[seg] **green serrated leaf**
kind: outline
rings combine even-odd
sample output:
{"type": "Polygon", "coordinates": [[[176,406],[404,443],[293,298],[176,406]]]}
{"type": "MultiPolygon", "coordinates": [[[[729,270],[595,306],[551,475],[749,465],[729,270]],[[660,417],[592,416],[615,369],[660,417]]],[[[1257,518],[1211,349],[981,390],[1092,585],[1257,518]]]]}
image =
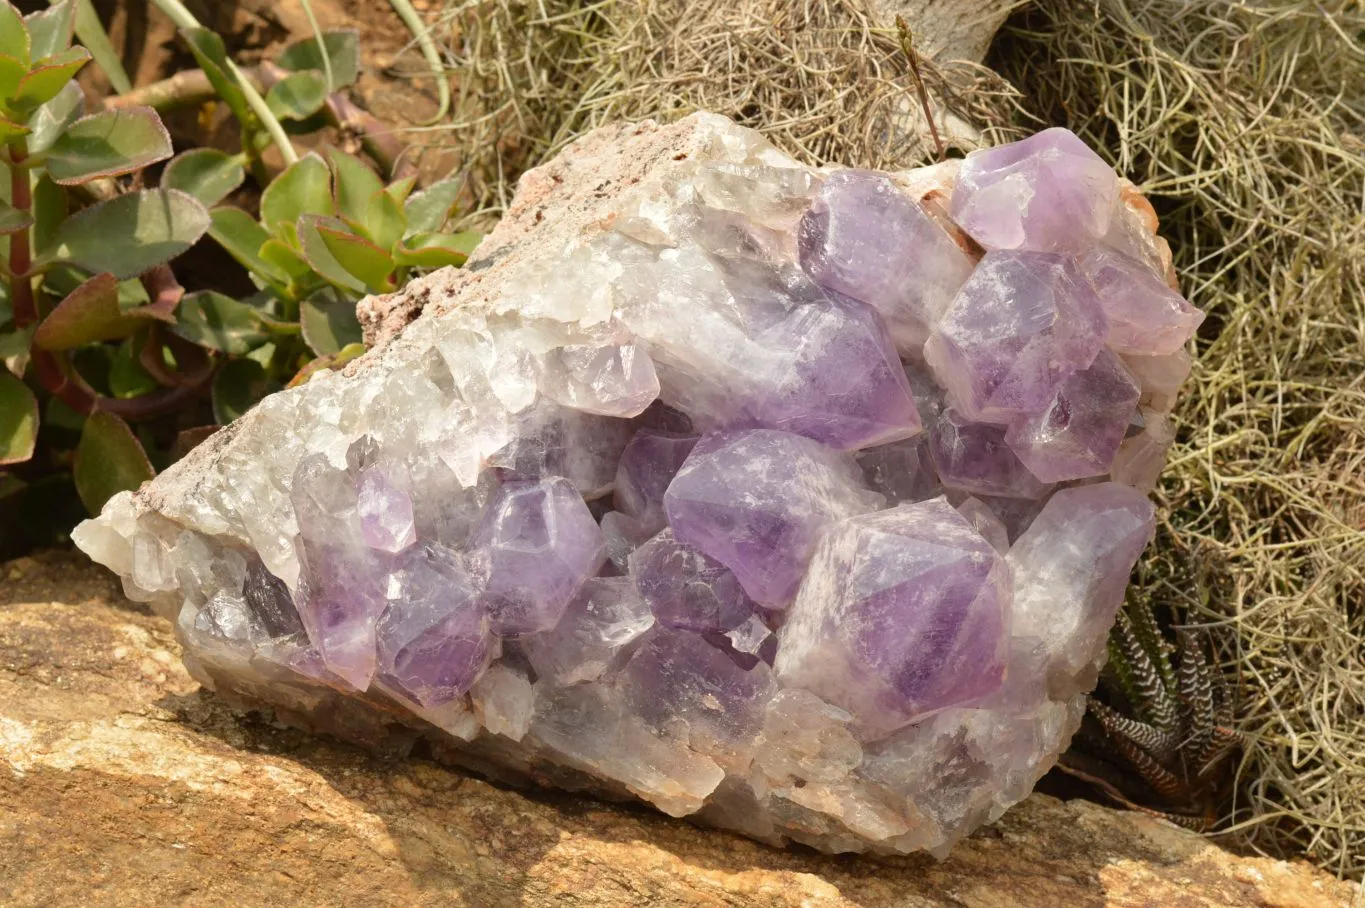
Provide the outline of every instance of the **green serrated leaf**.
{"type": "Polygon", "coordinates": [[[58,184],[71,185],[84,183],[94,179],[129,173],[169,158],[173,151],[170,137],[156,112],[149,107],[135,107],[107,111],[89,116],[75,122],[53,143],[48,153],[46,164],[48,175],[58,184]]]}
{"type": "Polygon", "coordinates": [[[319,232],[320,227],[325,226],[331,229],[345,231],[344,223],[334,218],[326,218],[314,215],[309,215],[300,219],[298,226],[298,238],[299,246],[312,269],[328,282],[357,293],[363,293],[366,289],[364,283],[340,264],[319,232]]]}
{"type": "Polygon", "coordinates": [[[155,473],[143,447],[125,421],[111,413],[97,412],[87,418],[75,456],[73,467],[73,480],[82,502],[92,515],[98,514],[108,500],[120,492],[136,490],[144,482],[153,478],[155,473]]]}
{"type": "Polygon", "coordinates": [[[26,67],[30,60],[31,39],[23,19],[19,12],[9,2],[0,2],[0,53],[19,59],[26,67]]]}
{"type": "Polygon", "coordinates": [[[372,194],[365,207],[365,211],[361,221],[374,243],[382,249],[391,250],[398,245],[407,231],[406,215],[403,207],[383,189],[372,194]]]}
{"type": "Polygon", "coordinates": [[[229,65],[225,44],[220,36],[211,30],[202,28],[180,29],[180,35],[189,47],[197,62],[215,91],[232,112],[234,116],[247,132],[255,132],[256,118],[251,111],[239,81],[229,65]]]}
{"type": "Polygon", "coordinates": [[[89,52],[83,48],[75,47],[38,62],[19,82],[13,94],[12,108],[21,111],[31,111],[54,98],[91,59],[89,52]]]}
{"type": "Polygon", "coordinates": [[[136,337],[128,337],[116,348],[110,364],[108,379],[110,390],[113,396],[122,399],[130,399],[156,390],[159,386],[155,379],[144,370],[139,361],[141,346],[136,337]]]}
{"type": "Polygon", "coordinates": [[[377,292],[386,292],[393,289],[391,277],[396,264],[390,254],[373,243],[346,230],[324,225],[317,225],[317,232],[337,262],[366,287],[377,292]]]}
{"type": "Polygon", "coordinates": [[[248,271],[266,280],[281,284],[289,282],[289,274],[261,258],[261,250],[265,243],[271,239],[270,234],[246,212],[233,206],[218,206],[211,211],[211,224],[208,234],[248,271]]]}
{"type": "Polygon", "coordinates": [[[7,372],[0,371],[0,465],[24,462],[31,458],[36,442],[38,422],[38,407],[36,398],[30,389],[20,380],[7,372]]]}
{"type": "Polygon", "coordinates": [[[300,322],[304,339],[312,351],[319,356],[334,356],[349,344],[363,344],[363,333],[355,314],[355,303],[330,290],[315,295],[300,305],[300,322]]]}
{"type": "Polygon", "coordinates": [[[34,345],[45,350],[67,350],[93,342],[125,338],[145,320],[125,315],[120,309],[118,299],[118,282],[113,274],[101,273],[93,276],[66,295],[61,301],[40,323],[34,336],[34,345]]]}
{"type": "Polygon", "coordinates": [[[57,260],[69,262],[93,272],[109,271],[121,279],[134,277],[183,253],[202,237],[210,225],[209,212],[197,199],[179,190],[155,189],[130,193],[87,208],[64,220],[56,229],[49,255],[57,260]]]}
{"type": "Polygon", "coordinates": [[[370,198],[383,189],[383,184],[374,171],[358,158],[334,148],[327,148],[326,154],[334,175],[334,196],[338,214],[363,223],[370,198]]]}
{"type": "Polygon", "coordinates": [[[28,118],[27,127],[30,131],[28,146],[31,155],[45,153],[64,131],[83,116],[85,99],[83,91],[75,81],[68,81],[52,99],[38,107],[28,118]]]}
{"type": "Polygon", "coordinates": [[[213,291],[200,291],[185,295],[176,311],[177,324],[172,330],[178,335],[201,346],[236,355],[243,355],[269,337],[263,329],[261,314],[250,306],[224,294],[213,291]]]}
{"type": "Polygon", "coordinates": [[[407,218],[407,235],[439,231],[449,219],[464,184],[463,180],[447,179],[437,183],[427,189],[411,195],[404,204],[407,218]]]}
{"type": "Polygon", "coordinates": [[[271,182],[262,195],[261,202],[262,221],[266,228],[277,237],[284,238],[288,236],[283,225],[294,226],[302,215],[332,215],[335,210],[331,189],[331,172],[324,160],[315,153],[310,153],[285,170],[271,182]]]}
{"type": "Polygon", "coordinates": [[[23,18],[30,37],[30,53],[32,59],[39,61],[68,49],[73,39],[76,9],[71,0],[61,0],[52,4],[48,9],[33,12],[23,18]]]}
{"type": "Polygon", "coordinates": [[[313,69],[290,74],[271,87],[266,96],[266,102],[272,113],[281,120],[306,120],[320,110],[325,102],[328,94],[325,75],[313,69]]]}
{"type": "Polygon", "coordinates": [[[411,237],[395,250],[395,259],[400,265],[430,268],[463,265],[482,239],[484,235],[471,231],[454,234],[424,234],[411,237]]]}
{"type": "Polygon", "coordinates": [[[6,202],[0,202],[0,235],[10,235],[26,229],[33,224],[33,220],[29,213],[16,208],[6,202]]]}
{"type": "Polygon", "coordinates": [[[281,389],[281,384],[269,378],[264,367],[254,359],[238,359],[226,363],[215,376],[212,388],[212,404],[215,418],[219,424],[225,425],[237,419],[267,395],[281,389]]]}
{"type": "Polygon", "coordinates": [[[170,161],[163,172],[160,183],[163,188],[179,189],[188,193],[207,206],[216,205],[243,184],[246,172],[236,158],[216,149],[206,148],[196,148],[178,155],[170,161]]]}
{"type": "MultiPolygon", "coordinates": [[[[331,64],[334,82],[333,91],[351,84],[358,78],[359,64],[359,32],[353,29],[323,31],[322,36],[331,64]]],[[[296,72],[307,70],[321,71],[325,69],[320,48],[315,38],[310,37],[289,45],[278,57],[276,61],[283,68],[296,72]]]]}

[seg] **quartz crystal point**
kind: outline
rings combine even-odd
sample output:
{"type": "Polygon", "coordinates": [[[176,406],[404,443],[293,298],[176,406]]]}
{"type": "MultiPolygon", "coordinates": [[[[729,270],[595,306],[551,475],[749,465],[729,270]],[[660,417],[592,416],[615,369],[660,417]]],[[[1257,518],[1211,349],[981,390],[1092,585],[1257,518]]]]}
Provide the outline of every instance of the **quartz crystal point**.
{"type": "Polygon", "coordinates": [[[1132,568],[1154,527],[1148,491],[1177,432],[1169,416],[1192,361],[1184,347],[1200,317],[1168,283],[1169,256],[1149,206],[1074,137],[1060,129],[923,170],[891,174],[806,168],[726,119],[700,113],[669,126],[638,124],[600,129],[523,178],[508,213],[463,269],[440,271],[359,306],[372,349],[365,357],[269,397],[136,493],[119,494],[73,534],[79,546],[120,575],[127,594],[173,620],[191,673],[231,703],[395,754],[426,738],[432,755],[502,780],[627,799],[779,844],[795,841],[828,851],[944,852],[956,841],[1026,796],[1077,730],[1132,568]]]}

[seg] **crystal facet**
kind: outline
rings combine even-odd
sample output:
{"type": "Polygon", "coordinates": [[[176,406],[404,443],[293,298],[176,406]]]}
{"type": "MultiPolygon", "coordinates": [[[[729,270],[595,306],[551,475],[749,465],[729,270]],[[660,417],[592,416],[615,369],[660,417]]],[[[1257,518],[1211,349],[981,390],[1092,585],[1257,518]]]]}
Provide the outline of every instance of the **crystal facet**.
{"type": "Polygon", "coordinates": [[[425,736],[432,755],[507,780],[644,800],[662,810],[780,844],[796,841],[828,851],[945,852],[957,840],[1026,796],[1076,731],[1106,652],[1106,636],[1155,517],[1147,497],[1177,430],[1170,417],[1200,314],[1177,294],[1152,209],[1076,138],[1061,129],[907,174],[814,170],[782,155],[755,133],[701,113],[664,127],[646,123],[594,133],[522,180],[520,195],[465,269],[439,271],[361,305],[374,345],[366,357],[271,396],[137,493],[120,493],[73,534],[80,546],[121,575],[126,593],[172,619],[192,675],[233,702],[394,753],[425,736]]]}

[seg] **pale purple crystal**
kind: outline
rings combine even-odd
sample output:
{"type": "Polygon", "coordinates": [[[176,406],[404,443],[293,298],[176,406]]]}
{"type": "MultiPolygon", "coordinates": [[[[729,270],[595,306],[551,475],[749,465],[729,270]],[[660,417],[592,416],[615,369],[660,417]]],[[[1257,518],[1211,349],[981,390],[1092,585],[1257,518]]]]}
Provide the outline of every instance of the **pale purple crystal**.
{"type": "Polygon", "coordinates": [[[1094,243],[1107,234],[1119,200],[1119,183],[1114,170],[1069,130],[1054,127],[1014,143],[973,152],[963,161],[949,209],[952,219],[986,249],[1024,249],[1044,251],[1076,250],[1094,243]]]}
{"type": "Polygon", "coordinates": [[[999,426],[969,421],[954,409],[947,409],[941,414],[931,429],[928,448],[939,479],[944,486],[974,494],[1012,498],[1041,499],[1051,488],[1030,471],[1006,442],[1006,430],[999,426]]]}
{"type": "Polygon", "coordinates": [[[382,552],[396,553],[410,546],[416,539],[412,502],[407,492],[390,480],[381,467],[372,466],[361,470],[357,483],[358,505],[362,536],[367,545],[382,552]]]}
{"type": "Polygon", "coordinates": [[[1113,459],[1110,472],[1113,481],[1139,490],[1145,493],[1153,490],[1157,484],[1169,450],[1175,439],[1174,427],[1165,415],[1157,411],[1147,410],[1140,415],[1141,427],[1132,426],[1113,459]]]}
{"type": "Polygon", "coordinates": [[[1130,355],[1122,357],[1125,365],[1138,382],[1142,390],[1141,405],[1163,413],[1169,413],[1173,409],[1178,392],[1192,370],[1193,360],[1187,351],[1181,350],[1165,356],[1138,356],[1130,355]]]}
{"type": "Polygon", "coordinates": [[[780,634],[775,669],[782,686],[804,688],[853,714],[866,737],[876,738],[936,710],[977,700],[1000,688],[1010,627],[1010,574],[998,552],[943,498],[850,518],[836,526],[823,540],[780,634]]]}
{"type": "Polygon", "coordinates": [[[876,508],[882,503],[882,497],[865,489],[851,457],[802,436],[771,430],[755,430],[702,437],[669,487],[664,499],[668,520],[678,540],[696,547],[733,571],[748,594],[761,605],[781,610],[791,601],[820,535],[837,520],[876,508]]]}
{"type": "Polygon", "coordinates": [[[595,575],[605,559],[605,543],[600,529],[579,493],[569,481],[558,477],[532,482],[517,481],[504,484],[490,504],[472,543],[478,553],[487,560],[489,578],[484,594],[492,628],[499,636],[516,636],[552,629],[586,578],[595,575]]]}
{"type": "Polygon", "coordinates": [[[376,631],[378,664],[376,678],[385,688],[426,708],[441,706],[466,692],[490,661],[492,640],[487,615],[479,594],[481,583],[453,553],[437,548],[414,551],[395,574],[389,605],[378,621],[376,631]]]}
{"type": "Polygon", "coordinates": [[[1109,324],[1106,342],[1115,352],[1140,356],[1167,356],[1180,351],[1206,317],[1143,264],[1109,248],[1097,245],[1078,258],[1080,266],[1094,287],[1109,324]]]}
{"type": "Polygon", "coordinates": [[[1033,475],[1046,482],[1060,482],[1103,475],[1109,471],[1119,446],[1136,414],[1140,390],[1117,356],[1104,350],[1088,369],[1074,374],[1063,383],[1055,396],[1042,411],[1015,419],[1005,434],[1005,441],[1033,475]]]}
{"type": "Polygon", "coordinates": [[[652,536],[667,525],[663,502],[665,491],[698,440],[696,435],[680,435],[657,430],[645,429],[636,433],[621,455],[616,475],[613,501],[617,510],[635,520],[639,530],[647,536],[652,536]]]}
{"type": "Polygon", "coordinates": [[[537,675],[557,685],[566,685],[595,680],[604,674],[628,648],[656,623],[648,605],[640,596],[630,577],[602,577],[587,580],[553,629],[523,638],[519,644],[537,675]]]}
{"type": "Polygon", "coordinates": [[[755,614],[756,607],[733,572],[695,547],[679,542],[669,528],[632,552],[629,561],[630,576],[658,622],[667,627],[699,633],[726,633],[740,626],[755,614]]]}
{"type": "Polygon", "coordinates": [[[801,265],[807,274],[821,286],[869,304],[882,315],[901,354],[917,356],[934,322],[972,271],[973,261],[921,207],[904,195],[887,176],[870,171],[846,170],[829,175],[801,223],[798,233],[801,265]]]}
{"type": "Polygon", "coordinates": [[[1009,533],[1003,521],[990,506],[980,499],[970,496],[954,506],[970,525],[998,551],[1003,553],[1008,550],[1010,543],[1009,533]]]}
{"type": "Polygon", "coordinates": [[[1102,347],[1108,324],[1092,287],[1070,256],[1036,252],[989,252],[960,291],[927,342],[924,355],[948,393],[949,401],[969,419],[1004,424],[1015,416],[1040,411],[1068,376],[1089,366],[1102,347]]]}

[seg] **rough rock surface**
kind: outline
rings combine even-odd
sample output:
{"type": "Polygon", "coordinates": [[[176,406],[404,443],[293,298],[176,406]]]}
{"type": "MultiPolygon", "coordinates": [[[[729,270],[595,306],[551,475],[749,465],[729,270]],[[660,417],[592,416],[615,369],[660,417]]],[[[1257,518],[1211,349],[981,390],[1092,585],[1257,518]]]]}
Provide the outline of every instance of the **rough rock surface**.
{"type": "Polygon", "coordinates": [[[1235,856],[1195,835],[1145,816],[1035,795],[958,845],[950,858],[833,858],[772,848],[645,811],[571,798],[528,798],[420,759],[389,763],[332,741],[280,730],[258,715],[239,717],[185,674],[170,624],[120,597],[112,577],[75,554],[52,553],[0,566],[0,903],[7,906],[218,905],[586,906],[726,906],[730,908],[994,906],[1277,906],[1287,908],[1358,905],[1362,892],[1299,863],[1235,856]]]}

